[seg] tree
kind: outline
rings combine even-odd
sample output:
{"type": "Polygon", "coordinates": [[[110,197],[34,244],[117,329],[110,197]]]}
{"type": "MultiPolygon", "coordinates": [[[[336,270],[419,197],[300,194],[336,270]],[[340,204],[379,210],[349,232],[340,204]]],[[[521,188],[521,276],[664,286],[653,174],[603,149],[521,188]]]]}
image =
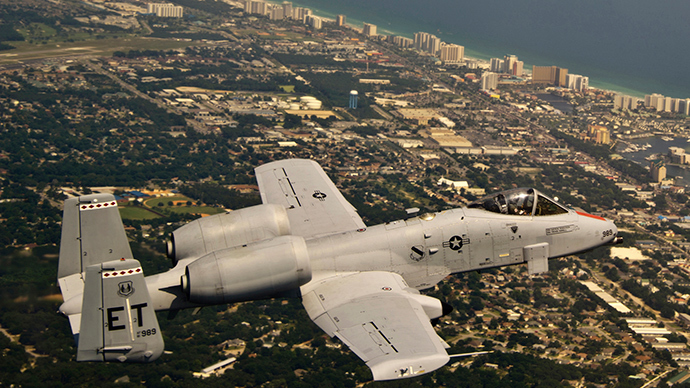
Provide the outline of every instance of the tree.
{"type": "Polygon", "coordinates": [[[608,268],[605,273],[605,276],[610,280],[615,282],[620,280],[620,276],[618,271],[616,267],[608,267],[608,268]]]}
{"type": "Polygon", "coordinates": [[[286,113],[283,127],[286,129],[296,128],[297,127],[301,127],[302,125],[302,118],[297,115],[287,114],[286,113]]]}

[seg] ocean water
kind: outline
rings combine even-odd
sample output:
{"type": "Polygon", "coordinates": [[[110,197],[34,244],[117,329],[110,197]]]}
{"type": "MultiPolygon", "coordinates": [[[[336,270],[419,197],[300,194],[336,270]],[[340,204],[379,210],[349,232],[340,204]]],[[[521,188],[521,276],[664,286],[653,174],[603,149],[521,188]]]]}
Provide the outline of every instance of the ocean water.
{"type": "MultiPolygon", "coordinates": [[[[667,136],[665,141],[661,136],[652,137],[632,140],[628,142],[639,146],[648,145],[646,148],[637,152],[625,153],[620,154],[625,158],[635,162],[643,166],[648,167],[653,156],[660,154],[667,155],[670,147],[684,148],[686,152],[690,152],[690,139],[680,137],[676,137],[671,140],[667,136]]],[[[675,183],[690,187],[690,169],[688,166],[684,167],[680,167],[676,165],[667,165],[667,175],[678,178],[683,178],[675,183]]],[[[618,143],[616,148],[619,152],[627,147],[625,143],[618,143]]]]}
{"type": "Polygon", "coordinates": [[[312,8],[317,15],[332,17],[338,14],[346,14],[348,24],[359,26],[364,22],[376,24],[379,34],[391,34],[411,37],[415,32],[422,31],[434,34],[446,42],[464,45],[467,56],[485,59],[512,54],[518,56],[528,69],[533,65],[566,67],[571,73],[589,76],[591,86],[642,97],[646,94],[658,93],[677,98],[690,98],[690,46],[690,1],[686,0],[485,0],[481,1],[451,0],[297,0],[292,5],[312,8]]]}

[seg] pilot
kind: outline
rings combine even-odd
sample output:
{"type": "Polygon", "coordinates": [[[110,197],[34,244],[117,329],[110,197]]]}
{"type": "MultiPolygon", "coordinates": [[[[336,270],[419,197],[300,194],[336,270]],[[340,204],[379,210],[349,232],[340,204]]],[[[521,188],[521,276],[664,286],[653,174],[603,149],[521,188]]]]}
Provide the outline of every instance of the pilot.
{"type": "Polygon", "coordinates": [[[517,215],[531,215],[533,202],[531,193],[529,191],[526,193],[522,192],[518,192],[511,195],[509,201],[508,205],[509,205],[510,214],[517,215]]]}

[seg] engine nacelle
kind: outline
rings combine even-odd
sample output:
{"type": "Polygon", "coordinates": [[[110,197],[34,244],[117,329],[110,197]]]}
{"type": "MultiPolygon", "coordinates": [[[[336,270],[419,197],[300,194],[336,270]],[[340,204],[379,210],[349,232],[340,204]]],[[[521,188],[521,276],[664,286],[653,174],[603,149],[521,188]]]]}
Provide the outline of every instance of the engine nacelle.
{"type": "Polygon", "coordinates": [[[290,234],[289,220],[285,208],[279,205],[271,204],[263,204],[230,212],[197,219],[173,231],[167,245],[167,254],[174,264],[183,259],[190,258],[197,258],[212,252],[290,234]]]}
{"type": "Polygon", "coordinates": [[[432,322],[437,319],[450,313],[454,309],[450,305],[435,298],[431,297],[425,295],[415,294],[411,292],[410,295],[406,295],[411,299],[413,299],[419,303],[428,317],[432,322]]]}
{"type": "Polygon", "coordinates": [[[225,249],[213,252],[194,261],[187,266],[185,274],[181,279],[182,287],[191,302],[202,304],[212,304],[231,303],[259,299],[271,298],[296,289],[310,281],[312,276],[309,256],[304,238],[297,236],[281,236],[272,239],[240,247],[225,249]]]}

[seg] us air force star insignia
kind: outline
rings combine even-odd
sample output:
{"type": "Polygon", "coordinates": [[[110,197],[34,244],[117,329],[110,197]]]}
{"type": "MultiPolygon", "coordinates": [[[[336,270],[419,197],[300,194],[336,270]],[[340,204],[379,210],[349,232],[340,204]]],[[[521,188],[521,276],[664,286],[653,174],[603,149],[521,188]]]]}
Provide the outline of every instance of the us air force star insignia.
{"type": "Polygon", "coordinates": [[[325,193],[321,192],[318,190],[316,190],[312,196],[317,199],[321,201],[325,201],[325,199],[327,196],[325,193]]]}
{"type": "Polygon", "coordinates": [[[461,237],[459,236],[452,236],[449,240],[449,246],[451,250],[460,250],[463,246],[463,241],[461,237]]]}

